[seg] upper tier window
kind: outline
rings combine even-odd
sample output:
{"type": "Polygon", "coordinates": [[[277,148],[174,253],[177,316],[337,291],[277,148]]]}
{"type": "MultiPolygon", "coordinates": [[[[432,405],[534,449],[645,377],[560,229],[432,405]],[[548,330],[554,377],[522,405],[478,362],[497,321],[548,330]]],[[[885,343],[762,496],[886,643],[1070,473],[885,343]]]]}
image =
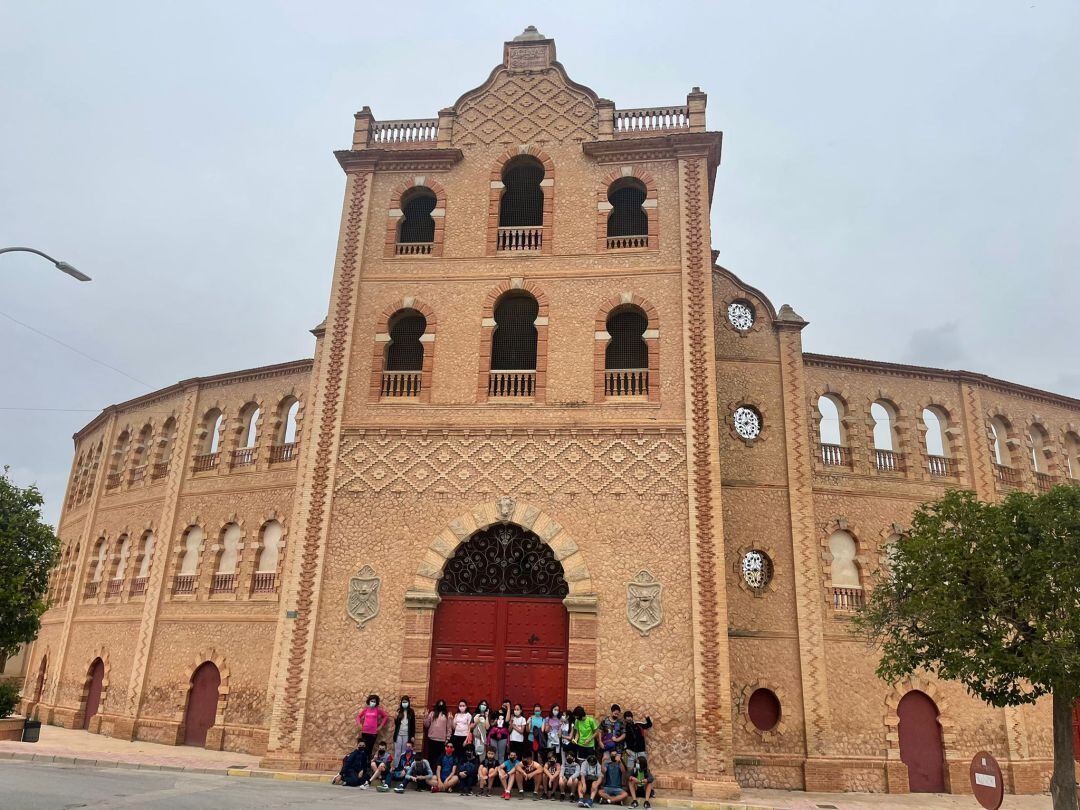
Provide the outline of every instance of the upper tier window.
{"type": "MultiPolygon", "coordinates": [[[[642,206],[645,201],[647,193],[644,183],[634,177],[621,178],[611,185],[607,196],[612,208],[608,216],[607,233],[609,240],[615,237],[648,237],[648,217],[642,206]]],[[[608,246],[613,246],[610,240],[608,246]]]]}
{"type": "Polygon", "coordinates": [[[500,200],[499,215],[499,227],[539,227],[543,225],[544,194],[541,185],[545,172],[542,164],[534,158],[526,156],[509,161],[502,173],[502,181],[505,188],[500,200]]]}
{"type": "Polygon", "coordinates": [[[436,196],[431,190],[425,187],[416,187],[408,192],[401,204],[403,215],[398,234],[398,244],[415,244],[420,243],[429,244],[434,241],[435,225],[434,219],[431,215],[437,204],[436,196]]]}

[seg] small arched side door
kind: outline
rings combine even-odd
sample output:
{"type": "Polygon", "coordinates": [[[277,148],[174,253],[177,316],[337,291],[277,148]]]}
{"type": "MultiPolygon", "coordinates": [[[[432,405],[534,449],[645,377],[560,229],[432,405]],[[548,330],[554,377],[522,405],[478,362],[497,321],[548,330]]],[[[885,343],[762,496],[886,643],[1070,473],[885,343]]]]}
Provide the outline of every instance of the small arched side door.
{"type": "Polygon", "coordinates": [[[206,743],[207,732],[215,723],[220,682],[220,674],[216,665],[208,661],[199,666],[192,676],[185,717],[185,745],[204,747],[206,743]]]}
{"type": "Polygon", "coordinates": [[[929,696],[920,691],[912,691],[904,696],[898,706],[900,755],[908,770],[909,791],[914,792],[945,793],[943,741],[937,706],[929,696]]]}
{"type": "Polygon", "coordinates": [[[104,665],[101,659],[97,658],[93,663],[89,675],[90,680],[84,712],[83,723],[83,729],[89,729],[92,718],[98,713],[103,688],[104,670],[104,665]]]}

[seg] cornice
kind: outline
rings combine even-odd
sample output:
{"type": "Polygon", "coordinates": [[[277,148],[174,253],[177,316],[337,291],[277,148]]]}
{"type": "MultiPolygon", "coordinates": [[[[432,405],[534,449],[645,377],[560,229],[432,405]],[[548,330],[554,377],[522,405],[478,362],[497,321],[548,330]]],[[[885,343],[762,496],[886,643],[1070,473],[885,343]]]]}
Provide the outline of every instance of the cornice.
{"type": "Polygon", "coordinates": [[[336,150],[334,154],[345,173],[358,173],[376,171],[429,171],[446,170],[463,159],[463,152],[457,148],[394,149],[375,148],[358,150],[336,150]]]}

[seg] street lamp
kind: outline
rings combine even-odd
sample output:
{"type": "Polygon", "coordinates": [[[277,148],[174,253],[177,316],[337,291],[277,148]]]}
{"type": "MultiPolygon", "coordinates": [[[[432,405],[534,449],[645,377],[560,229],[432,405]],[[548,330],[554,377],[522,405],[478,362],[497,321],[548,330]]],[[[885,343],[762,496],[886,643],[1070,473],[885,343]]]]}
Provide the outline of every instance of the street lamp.
{"type": "Polygon", "coordinates": [[[10,247],[6,248],[0,248],[0,254],[11,252],[26,252],[38,255],[53,263],[58,269],[76,279],[83,282],[90,281],[91,277],[80,271],[70,264],[66,262],[57,260],[37,249],[25,247],[10,247]]]}

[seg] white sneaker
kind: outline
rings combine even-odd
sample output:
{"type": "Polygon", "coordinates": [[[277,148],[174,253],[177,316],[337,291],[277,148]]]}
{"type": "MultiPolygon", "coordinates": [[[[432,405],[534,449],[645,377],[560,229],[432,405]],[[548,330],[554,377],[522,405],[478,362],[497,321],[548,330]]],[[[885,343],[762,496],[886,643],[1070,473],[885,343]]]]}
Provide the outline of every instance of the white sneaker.
{"type": "Polygon", "coordinates": [[[359,786],[360,790],[367,790],[369,787],[369,783],[364,783],[359,786]]]}

